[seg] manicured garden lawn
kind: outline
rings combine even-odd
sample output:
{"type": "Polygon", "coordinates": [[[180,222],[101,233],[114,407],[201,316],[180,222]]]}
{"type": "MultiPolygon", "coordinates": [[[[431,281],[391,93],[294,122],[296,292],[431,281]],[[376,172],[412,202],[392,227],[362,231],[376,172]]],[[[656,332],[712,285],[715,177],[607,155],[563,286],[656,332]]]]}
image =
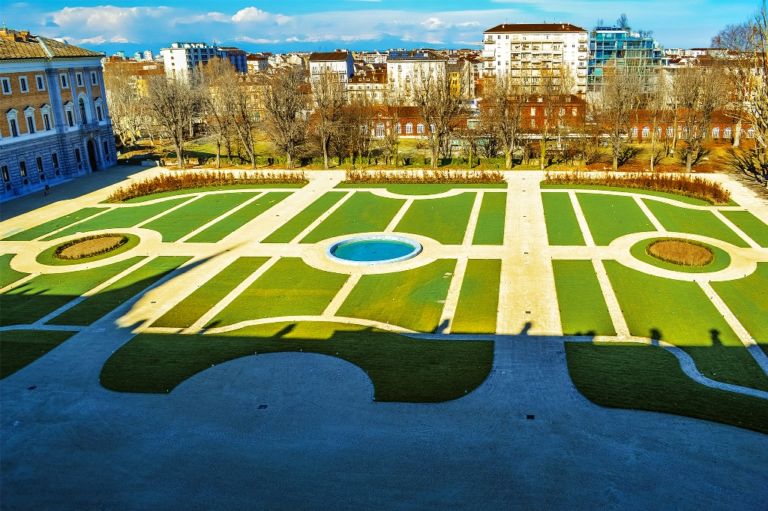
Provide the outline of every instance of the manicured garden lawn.
{"type": "Polygon", "coordinates": [[[11,330],[9,331],[0,331],[0,379],[9,376],[41,357],[60,344],[75,334],[75,332],[57,331],[11,330]]]}
{"type": "Polygon", "coordinates": [[[709,299],[695,282],[677,281],[648,275],[626,267],[615,261],[605,261],[607,272],[632,335],[662,340],[680,346],[693,357],[701,373],[712,379],[733,384],[768,390],[768,379],[709,299]]]}
{"type": "Polygon", "coordinates": [[[722,211],[722,214],[748,235],[754,241],[763,247],[768,247],[768,225],[751,213],[747,211],[722,211]]]}
{"type": "Polygon", "coordinates": [[[760,263],[754,273],[745,278],[733,281],[713,282],[710,284],[750,334],[768,355],[768,263],[760,263]]]}
{"type": "Polygon", "coordinates": [[[356,192],[352,196],[303,239],[301,243],[314,243],[329,238],[341,235],[368,232],[379,232],[384,231],[392,219],[397,213],[405,202],[401,199],[393,199],[381,197],[369,192],[356,192]]]}
{"type": "Polygon", "coordinates": [[[51,312],[140,261],[142,257],[135,257],[126,260],[93,269],[53,274],[42,274],[5,293],[0,296],[0,326],[33,323],[51,312]]]}
{"type": "Polygon", "coordinates": [[[499,286],[501,267],[501,260],[495,260],[469,260],[466,269],[456,310],[451,325],[451,333],[464,333],[495,334],[498,311],[499,286]]]}
{"type": "Polygon", "coordinates": [[[395,228],[396,232],[418,234],[432,238],[443,244],[462,244],[471,212],[476,197],[476,193],[467,192],[456,196],[437,199],[427,199],[414,201],[402,219],[395,228]]]}
{"type": "Polygon", "coordinates": [[[616,333],[592,262],[587,260],[552,260],[557,296],[563,333],[565,335],[615,335],[616,333]]]}
{"type": "Polygon", "coordinates": [[[27,274],[13,270],[10,265],[10,262],[16,254],[5,254],[0,257],[0,289],[26,276],[27,274]]]}
{"type": "Polygon", "coordinates": [[[596,245],[601,246],[607,246],[616,238],[632,233],[640,232],[655,231],[653,225],[637,204],[634,198],[625,196],[583,193],[578,193],[577,197],[588,224],[590,232],[596,245]]]}
{"type": "Polygon", "coordinates": [[[438,194],[450,191],[454,189],[505,189],[508,185],[504,183],[474,184],[437,184],[433,183],[417,184],[391,184],[373,183],[369,184],[363,183],[341,183],[335,188],[340,189],[354,188],[359,189],[382,188],[392,193],[406,195],[427,195],[438,194]]]}
{"type": "Polygon", "coordinates": [[[674,206],[654,200],[643,199],[646,205],[667,230],[675,232],[681,232],[701,235],[719,239],[740,247],[748,246],[742,239],[710,211],[685,209],[674,206]]]}
{"type": "Polygon", "coordinates": [[[305,184],[291,183],[280,183],[278,184],[244,184],[238,185],[216,186],[188,188],[177,190],[155,193],[126,200],[124,203],[140,203],[173,196],[190,195],[212,191],[259,191],[263,189],[285,189],[302,188],[305,184]]]}
{"type": "Polygon", "coordinates": [[[157,320],[152,326],[163,327],[189,327],[212,307],[220,301],[248,276],[255,271],[269,259],[265,257],[244,257],[236,260],[217,274],[206,281],[190,294],[157,320]]]}
{"type": "Polygon", "coordinates": [[[270,268],[211,321],[208,327],[220,326],[234,324],[246,320],[297,315],[321,315],[328,305],[346,281],[349,275],[327,272],[310,267],[298,258],[282,258],[270,268]]]}
{"type": "Polygon", "coordinates": [[[103,253],[77,259],[64,259],[56,256],[56,251],[63,245],[69,242],[69,241],[56,244],[51,246],[37,255],[36,260],[39,263],[52,266],[72,266],[95,262],[103,259],[110,258],[133,249],[140,243],[140,237],[130,234],[125,233],[121,234],[128,240],[125,243],[112,250],[103,253]]]}
{"type": "Polygon", "coordinates": [[[658,238],[648,239],[637,243],[630,248],[630,252],[636,259],[666,270],[690,273],[702,273],[719,271],[729,267],[731,260],[730,255],[725,251],[712,245],[706,245],[713,255],[713,259],[709,264],[702,266],[689,266],[668,262],[648,254],[647,247],[657,240],[661,240],[669,238],[658,238]]]}
{"type": "Polygon", "coordinates": [[[254,192],[234,192],[225,194],[207,195],[148,223],[143,227],[157,231],[162,235],[163,241],[175,241],[190,233],[255,196],[254,192]]]}
{"type": "Polygon", "coordinates": [[[53,236],[50,236],[45,239],[53,239],[70,235],[80,232],[85,232],[106,229],[115,229],[132,227],[169,209],[190,199],[184,198],[177,198],[159,203],[140,206],[124,207],[117,207],[104,214],[92,219],[70,227],[53,236]]]}
{"type": "MultiPolygon", "coordinates": [[[[689,204],[705,206],[713,206],[705,200],[679,194],[635,188],[623,187],[615,187],[595,185],[590,184],[586,185],[582,184],[578,185],[555,185],[541,183],[541,189],[564,189],[583,190],[587,191],[591,190],[610,191],[622,192],[642,195],[640,196],[658,197],[670,199],[689,204]]],[[[737,204],[733,201],[732,205],[737,204]]]]}
{"type": "Polygon", "coordinates": [[[186,379],[215,365],[241,357],[283,352],[315,353],[337,357],[356,365],[367,374],[374,386],[375,401],[420,402],[441,402],[461,397],[481,385],[491,370],[493,359],[493,342],[419,341],[395,334],[342,324],[310,323],[279,323],[254,327],[225,336],[196,336],[141,334],[119,349],[106,363],[101,374],[101,383],[108,389],[125,392],[169,392],[186,379]]]}
{"type": "Polygon", "coordinates": [[[541,193],[544,207],[547,233],[550,245],[585,245],[569,195],[566,193],[541,193]]]}
{"type": "Polygon", "coordinates": [[[105,208],[90,207],[82,209],[70,214],[58,218],[5,238],[5,240],[12,241],[30,241],[71,224],[90,217],[104,210],[105,208]]]}
{"type": "Polygon", "coordinates": [[[761,399],[707,387],[693,381],[683,373],[675,356],[660,347],[614,343],[587,344],[583,343],[566,343],[566,357],[571,378],[580,392],[591,401],[602,406],[663,412],[709,420],[768,433],[768,401],[761,399]]]}
{"type": "Polygon", "coordinates": [[[420,332],[432,332],[438,327],[456,261],[443,259],[415,269],[394,273],[371,275],[364,275],[352,291],[338,312],[337,316],[368,319],[396,325],[420,332]]]}
{"type": "Polygon", "coordinates": [[[504,235],[507,197],[507,193],[494,193],[488,192],[484,194],[478,219],[474,235],[473,244],[480,245],[502,245],[504,241],[504,235]]]}
{"type": "Polygon", "coordinates": [[[86,299],[48,322],[50,324],[75,325],[87,326],[119,306],[126,301],[142,292],[147,288],[190,259],[190,257],[172,256],[162,256],[156,258],[112,284],[97,294],[86,299]]]}
{"type": "Polygon", "coordinates": [[[290,195],[290,192],[273,192],[267,194],[230,215],[222,219],[201,232],[195,235],[188,240],[190,242],[215,242],[219,241],[240,228],[290,195]]]}
{"type": "Polygon", "coordinates": [[[342,198],[346,194],[339,192],[329,192],[320,197],[263,240],[266,243],[288,243],[294,239],[314,221],[342,198]]]}

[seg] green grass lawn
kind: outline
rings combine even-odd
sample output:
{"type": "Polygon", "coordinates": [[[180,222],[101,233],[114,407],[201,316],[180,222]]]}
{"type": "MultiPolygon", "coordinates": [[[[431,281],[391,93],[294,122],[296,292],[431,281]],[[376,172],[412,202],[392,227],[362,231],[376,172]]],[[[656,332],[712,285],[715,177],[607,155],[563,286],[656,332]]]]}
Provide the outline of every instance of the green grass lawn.
{"type": "Polygon", "coordinates": [[[87,326],[143,291],[190,259],[190,257],[174,256],[162,256],[156,258],[112,284],[97,294],[86,299],[48,322],[50,324],[87,326]]]}
{"type": "Polygon", "coordinates": [[[140,203],[155,200],[161,198],[182,195],[189,195],[213,191],[259,191],[265,189],[287,189],[302,188],[306,184],[294,183],[277,183],[275,184],[247,184],[220,186],[213,186],[186,188],[182,189],[155,193],[126,200],[124,203],[140,203]]]}
{"type": "MultiPolygon", "coordinates": [[[[636,194],[643,196],[667,198],[687,204],[706,206],[712,206],[709,202],[704,200],[680,194],[626,187],[615,187],[595,185],[554,185],[542,183],[540,188],[545,189],[586,190],[615,191],[636,194]]],[[[732,205],[737,205],[732,200],[732,205]]]]}
{"type": "Polygon", "coordinates": [[[655,231],[654,226],[640,208],[632,197],[613,195],[578,193],[577,197],[587,222],[595,244],[599,246],[607,246],[615,239],[625,235],[638,232],[655,231]]]}
{"type": "Polygon", "coordinates": [[[40,275],[5,293],[0,296],[0,326],[33,323],[51,312],[140,261],[142,257],[136,257],[98,268],[63,273],[47,274],[40,275]]]}
{"type": "Polygon", "coordinates": [[[660,347],[611,343],[592,344],[576,343],[566,343],[566,356],[570,375],[578,390],[591,401],[602,406],[662,412],[698,418],[746,428],[768,434],[768,401],[762,399],[710,388],[693,381],[683,373],[675,356],[660,347]]]}
{"type": "Polygon", "coordinates": [[[74,223],[90,217],[104,210],[105,208],[90,207],[82,209],[73,213],[66,215],[5,238],[5,240],[12,241],[29,241],[45,235],[74,223]]]}
{"type": "Polygon", "coordinates": [[[75,334],[75,332],[55,331],[15,330],[0,331],[0,379],[7,377],[33,362],[75,334]]]}
{"type": "Polygon", "coordinates": [[[716,282],[710,284],[741,323],[768,355],[768,263],[760,263],[754,273],[745,278],[731,281],[716,282]]]}
{"type": "Polygon", "coordinates": [[[552,260],[557,296],[563,333],[565,335],[615,335],[616,333],[592,262],[587,260],[552,260]]]}
{"type": "Polygon", "coordinates": [[[175,241],[190,233],[255,196],[254,192],[234,192],[226,194],[207,195],[148,223],[143,227],[157,231],[162,235],[163,241],[175,241]]]}
{"type": "Polygon", "coordinates": [[[28,275],[27,273],[24,273],[11,269],[10,262],[16,254],[5,254],[0,257],[0,289],[28,275]]]}
{"type": "Polygon", "coordinates": [[[502,245],[504,241],[504,236],[507,194],[505,193],[485,193],[482,202],[473,240],[473,244],[480,245],[502,245]]]}
{"type": "Polygon", "coordinates": [[[710,211],[694,210],[682,208],[657,201],[644,199],[644,201],[650,210],[667,230],[675,232],[681,232],[702,235],[722,240],[743,248],[748,246],[742,239],[710,211]]]}
{"type": "Polygon", "coordinates": [[[492,334],[496,333],[496,323],[498,311],[499,286],[501,267],[501,260],[469,260],[462,284],[458,304],[452,321],[451,328],[451,333],[469,333],[492,334]]]}
{"type": "Polygon", "coordinates": [[[267,194],[232,214],[222,219],[203,231],[190,238],[188,242],[217,242],[224,238],[283,200],[291,194],[290,192],[273,192],[267,194]]]}
{"type": "Polygon", "coordinates": [[[352,291],[338,312],[339,316],[374,320],[422,332],[432,332],[438,327],[456,261],[443,259],[415,269],[393,273],[373,275],[364,275],[352,291]]]}
{"type": "Polygon", "coordinates": [[[569,195],[566,193],[541,193],[544,209],[548,239],[550,245],[585,245],[569,195]]]}
{"type": "Polygon", "coordinates": [[[298,258],[282,258],[270,268],[211,321],[208,327],[228,325],[248,320],[295,315],[320,315],[347,280],[349,275],[326,272],[310,267],[298,258]]]}
{"type": "Polygon", "coordinates": [[[713,254],[713,259],[709,264],[702,266],[688,266],[665,261],[648,254],[647,248],[657,240],[670,239],[676,238],[655,238],[641,241],[637,243],[630,248],[630,252],[635,258],[639,260],[666,270],[690,273],[703,273],[719,271],[729,267],[731,260],[730,255],[725,251],[712,245],[704,244],[713,254]]]}
{"type": "Polygon", "coordinates": [[[338,189],[369,189],[374,188],[385,189],[392,193],[406,195],[430,195],[444,193],[456,189],[506,189],[508,185],[504,183],[474,184],[452,184],[448,183],[444,184],[429,183],[421,184],[395,184],[373,183],[369,184],[363,183],[341,183],[335,187],[338,189]]]}
{"type": "Polygon", "coordinates": [[[160,203],[141,206],[125,207],[115,207],[110,211],[99,216],[68,228],[55,235],[45,238],[48,240],[70,235],[80,232],[86,232],[105,229],[115,229],[132,227],[146,220],[188,200],[187,198],[180,198],[178,199],[173,199],[160,203]]]}
{"type": "Polygon", "coordinates": [[[405,202],[404,200],[380,197],[369,192],[355,192],[353,196],[343,204],[303,239],[301,243],[314,243],[329,238],[341,235],[368,232],[380,232],[385,230],[391,220],[397,213],[405,202]]]}
{"type": "Polygon", "coordinates": [[[265,257],[244,257],[236,260],[210,279],[206,281],[157,320],[151,326],[164,327],[175,327],[180,328],[189,327],[212,307],[220,301],[248,276],[255,271],[269,259],[265,257]]]}
{"type": "Polygon", "coordinates": [[[418,234],[432,238],[443,244],[462,244],[471,212],[477,194],[469,192],[448,198],[415,200],[395,229],[397,232],[418,234]]]}
{"type": "Polygon", "coordinates": [[[68,242],[60,243],[52,246],[37,255],[36,261],[42,264],[54,266],[68,266],[84,264],[93,262],[113,257],[130,250],[137,246],[140,242],[140,237],[126,233],[122,233],[122,236],[126,237],[127,241],[122,245],[110,251],[92,256],[75,259],[66,259],[60,258],[55,255],[57,249],[61,246],[68,242]]]}
{"type": "Polygon", "coordinates": [[[768,247],[768,225],[759,219],[751,213],[747,211],[722,211],[722,214],[748,235],[754,241],[762,247],[768,247]]]}
{"type": "Polygon", "coordinates": [[[632,335],[659,339],[680,346],[693,357],[700,372],[712,379],[738,385],[768,390],[768,379],[720,314],[698,285],[694,282],[672,280],[649,275],[626,267],[615,261],[605,261],[607,272],[632,335]]]}
{"type": "Polygon", "coordinates": [[[320,216],[341,199],[345,194],[341,192],[329,192],[320,197],[263,240],[266,243],[287,243],[291,241],[316,220],[320,216]]]}
{"type": "Polygon", "coordinates": [[[114,391],[163,393],[171,391],[186,379],[215,365],[241,357],[284,352],[316,353],[336,357],[354,364],[364,371],[373,383],[375,400],[385,402],[441,402],[461,397],[477,388],[487,377],[493,364],[493,342],[419,341],[395,334],[342,324],[310,323],[278,323],[240,330],[227,336],[197,336],[140,334],[113,354],[103,367],[100,380],[103,386],[114,391]]]}

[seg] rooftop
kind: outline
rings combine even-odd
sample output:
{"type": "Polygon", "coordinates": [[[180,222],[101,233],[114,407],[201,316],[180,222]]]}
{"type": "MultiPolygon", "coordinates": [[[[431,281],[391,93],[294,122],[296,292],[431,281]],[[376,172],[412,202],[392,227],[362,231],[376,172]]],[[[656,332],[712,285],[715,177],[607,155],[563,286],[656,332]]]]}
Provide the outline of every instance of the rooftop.
{"type": "Polygon", "coordinates": [[[46,59],[88,57],[104,57],[103,53],[90,50],[52,39],[33,35],[28,32],[2,28],[0,32],[0,60],[33,59],[46,59]]]}
{"type": "Polygon", "coordinates": [[[569,23],[542,23],[540,24],[501,24],[485,31],[484,33],[506,33],[529,32],[588,32],[584,29],[569,23]]]}
{"type": "Polygon", "coordinates": [[[348,57],[348,52],[336,51],[338,52],[315,52],[310,54],[309,60],[313,62],[322,61],[346,61],[348,57]]]}

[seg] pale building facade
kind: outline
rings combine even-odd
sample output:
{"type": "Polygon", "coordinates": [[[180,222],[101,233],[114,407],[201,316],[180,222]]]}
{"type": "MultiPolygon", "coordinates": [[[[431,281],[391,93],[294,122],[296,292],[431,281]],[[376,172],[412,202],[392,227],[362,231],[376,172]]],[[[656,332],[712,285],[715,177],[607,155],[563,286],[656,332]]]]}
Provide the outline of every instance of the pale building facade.
{"type": "Polygon", "coordinates": [[[407,104],[413,102],[415,89],[428,77],[445,77],[447,72],[446,65],[448,60],[426,50],[419,50],[415,51],[391,51],[387,59],[387,77],[390,91],[394,97],[401,98],[407,104]]]}

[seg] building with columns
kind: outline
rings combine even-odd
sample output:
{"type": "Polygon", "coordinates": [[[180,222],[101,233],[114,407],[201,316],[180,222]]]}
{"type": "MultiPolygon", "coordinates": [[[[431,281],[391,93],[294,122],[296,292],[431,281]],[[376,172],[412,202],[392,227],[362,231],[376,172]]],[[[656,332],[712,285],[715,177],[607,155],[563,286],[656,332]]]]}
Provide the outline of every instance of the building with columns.
{"type": "Polygon", "coordinates": [[[116,152],[111,122],[106,102],[101,62],[103,54],[21,31],[0,28],[0,109],[3,117],[0,121],[0,202],[42,189],[49,185],[110,167],[116,163],[116,152]]]}

